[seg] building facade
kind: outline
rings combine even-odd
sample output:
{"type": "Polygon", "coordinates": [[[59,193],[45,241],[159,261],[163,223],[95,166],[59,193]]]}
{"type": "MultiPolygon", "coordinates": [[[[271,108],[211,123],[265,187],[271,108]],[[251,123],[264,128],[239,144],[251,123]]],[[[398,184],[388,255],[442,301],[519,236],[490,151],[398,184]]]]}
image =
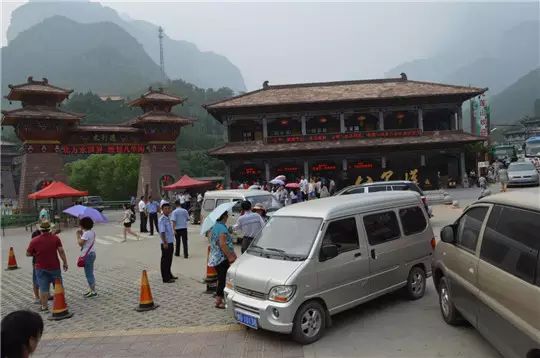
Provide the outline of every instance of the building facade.
{"type": "Polygon", "coordinates": [[[514,145],[517,150],[521,150],[526,140],[531,137],[536,136],[540,136],[540,117],[530,117],[532,118],[527,118],[520,121],[520,125],[515,126],[516,128],[508,130],[504,132],[505,143],[509,144],[514,145]]]}
{"type": "Polygon", "coordinates": [[[208,154],[226,161],[226,184],[233,187],[240,182],[269,181],[277,175],[285,175],[291,181],[303,176],[307,178],[314,176],[335,180],[339,186],[373,181],[406,179],[416,181],[426,189],[438,187],[450,178],[460,180],[465,172],[465,145],[486,139],[463,132],[461,106],[464,101],[484,93],[488,88],[465,87],[409,80],[404,73],[401,78],[355,81],[298,84],[269,86],[265,81],[262,89],[207,105],[206,110],[225,126],[225,145],[211,150],[208,154]]]}

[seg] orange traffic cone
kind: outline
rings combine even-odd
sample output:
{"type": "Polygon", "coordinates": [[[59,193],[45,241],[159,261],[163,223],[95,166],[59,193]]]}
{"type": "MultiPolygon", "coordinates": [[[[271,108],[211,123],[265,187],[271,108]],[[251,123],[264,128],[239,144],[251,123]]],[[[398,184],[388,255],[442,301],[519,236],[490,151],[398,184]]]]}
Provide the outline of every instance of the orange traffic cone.
{"type": "Polygon", "coordinates": [[[208,246],[207,255],[207,259],[206,276],[204,280],[206,284],[206,292],[204,293],[212,293],[216,291],[217,287],[217,273],[216,268],[208,265],[208,261],[210,253],[210,246],[208,246]]]}
{"type": "Polygon", "coordinates": [[[50,320],[60,320],[70,318],[74,315],[69,312],[67,306],[64,293],[64,289],[62,285],[62,280],[56,277],[54,287],[54,297],[52,313],[48,318],[50,320]]]}
{"type": "Polygon", "coordinates": [[[14,253],[13,247],[10,247],[9,251],[9,255],[8,260],[7,270],[13,270],[18,269],[18,267],[16,259],[14,253]]]}
{"type": "Polygon", "coordinates": [[[149,284],[146,270],[143,270],[141,279],[140,300],[139,305],[136,309],[136,311],[140,312],[152,310],[160,306],[155,304],[154,303],[153,298],[149,284]]]}

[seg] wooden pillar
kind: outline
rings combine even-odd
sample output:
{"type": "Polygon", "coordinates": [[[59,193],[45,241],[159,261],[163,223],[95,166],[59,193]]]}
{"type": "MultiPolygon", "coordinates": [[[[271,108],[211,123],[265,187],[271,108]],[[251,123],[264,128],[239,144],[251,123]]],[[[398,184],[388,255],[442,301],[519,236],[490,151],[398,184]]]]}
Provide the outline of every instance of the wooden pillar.
{"type": "Polygon", "coordinates": [[[225,165],[225,169],[224,184],[224,188],[226,189],[230,189],[231,181],[231,176],[230,163],[227,162],[225,165]]]}
{"type": "Polygon", "coordinates": [[[262,121],[263,131],[263,140],[266,140],[268,136],[268,132],[267,119],[266,117],[263,117],[262,121]]]}
{"type": "Polygon", "coordinates": [[[454,112],[454,121],[453,130],[458,130],[459,128],[459,121],[458,112],[456,112],[458,111],[454,112]]]}
{"type": "Polygon", "coordinates": [[[301,129],[302,135],[306,135],[307,134],[306,123],[306,117],[307,116],[303,115],[301,117],[301,129]]]}
{"type": "Polygon", "coordinates": [[[342,159],[342,169],[343,171],[347,171],[348,167],[348,162],[346,158],[342,159]]]}
{"type": "Polygon", "coordinates": [[[229,141],[229,120],[227,119],[223,121],[224,127],[224,139],[225,143],[228,143],[229,141]]]}
{"type": "Polygon", "coordinates": [[[381,109],[378,113],[379,121],[379,130],[384,130],[384,113],[381,109]]]}
{"type": "Polygon", "coordinates": [[[458,118],[458,130],[462,130],[463,128],[463,119],[462,108],[460,105],[457,110],[458,118]]]}
{"type": "Polygon", "coordinates": [[[386,169],[386,158],[387,157],[383,156],[381,158],[381,167],[384,169],[386,169]]]}
{"type": "Polygon", "coordinates": [[[346,132],[345,123],[345,117],[344,113],[340,113],[339,115],[340,125],[340,133],[344,133],[346,132]]]}
{"type": "Polygon", "coordinates": [[[418,108],[418,127],[422,132],[424,127],[423,124],[423,110],[422,108],[418,108]]]}
{"type": "Polygon", "coordinates": [[[269,182],[270,180],[270,173],[269,162],[265,161],[264,163],[265,171],[265,178],[266,182],[269,182]]]}
{"type": "Polygon", "coordinates": [[[304,165],[304,178],[308,180],[309,182],[309,165],[307,160],[304,160],[303,167],[304,165]]]}

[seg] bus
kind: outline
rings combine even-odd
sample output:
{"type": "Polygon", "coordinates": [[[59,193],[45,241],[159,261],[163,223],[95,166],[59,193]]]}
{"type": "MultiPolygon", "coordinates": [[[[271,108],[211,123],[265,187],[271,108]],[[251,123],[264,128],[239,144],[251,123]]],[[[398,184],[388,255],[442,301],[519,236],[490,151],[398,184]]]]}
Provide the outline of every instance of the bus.
{"type": "Polygon", "coordinates": [[[517,152],[514,146],[512,145],[498,145],[493,147],[492,152],[493,159],[503,161],[501,160],[507,159],[511,161],[516,161],[517,159],[517,152]]]}

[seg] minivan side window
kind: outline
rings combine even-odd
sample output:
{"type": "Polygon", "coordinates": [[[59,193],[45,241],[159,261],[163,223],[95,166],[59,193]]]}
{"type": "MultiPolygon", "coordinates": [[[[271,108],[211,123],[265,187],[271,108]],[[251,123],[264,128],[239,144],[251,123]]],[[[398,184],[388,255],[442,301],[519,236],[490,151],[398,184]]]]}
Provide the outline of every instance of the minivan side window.
{"type": "Polygon", "coordinates": [[[467,211],[459,220],[457,228],[456,245],[472,252],[476,252],[477,243],[481,228],[488,209],[487,207],[474,207],[467,211]]]}
{"type": "Polygon", "coordinates": [[[540,240],[538,240],[538,234],[540,231],[540,213],[518,208],[501,206],[498,205],[493,208],[483,237],[480,254],[481,259],[509,273],[530,283],[535,283],[535,273],[540,250],[540,240]]]}
{"type": "Polygon", "coordinates": [[[348,218],[330,222],[323,238],[323,245],[328,244],[335,244],[338,248],[338,253],[340,253],[360,248],[359,247],[359,239],[357,229],[356,221],[354,217],[348,218]]]}
{"type": "Polygon", "coordinates": [[[364,188],[354,188],[352,189],[351,189],[344,193],[348,195],[349,194],[364,193],[364,188]]]}
{"type": "Polygon", "coordinates": [[[224,203],[226,203],[230,202],[230,199],[217,199],[216,202],[216,207],[224,203]]]}
{"type": "Polygon", "coordinates": [[[371,186],[370,185],[369,190],[370,193],[375,192],[387,191],[387,187],[385,186],[371,186]]]}
{"type": "Polygon", "coordinates": [[[399,210],[399,214],[403,229],[405,235],[410,235],[421,232],[426,228],[427,224],[423,211],[420,207],[416,206],[416,207],[405,208],[399,210]]]}
{"type": "Polygon", "coordinates": [[[215,208],[215,200],[213,199],[206,199],[203,204],[203,207],[204,211],[210,212],[211,211],[215,208]]]}
{"type": "Polygon", "coordinates": [[[367,234],[369,243],[371,246],[398,239],[400,236],[400,231],[395,212],[391,211],[364,216],[363,221],[367,234]]]}

